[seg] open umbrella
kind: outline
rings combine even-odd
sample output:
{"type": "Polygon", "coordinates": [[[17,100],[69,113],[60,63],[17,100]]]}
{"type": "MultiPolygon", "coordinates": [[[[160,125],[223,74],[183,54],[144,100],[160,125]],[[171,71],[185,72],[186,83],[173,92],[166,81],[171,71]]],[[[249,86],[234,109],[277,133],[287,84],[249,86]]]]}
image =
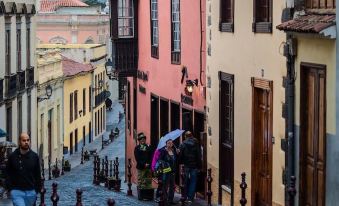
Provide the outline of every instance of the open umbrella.
{"type": "Polygon", "coordinates": [[[157,149],[160,149],[164,147],[165,145],[166,147],[166,142],[169,140],[173,140],[173,141],[182,135],[182,133],[186,130],[175,129],[177,130],[172,131],[168,133],[160,139],[159,143],[158,144],[157,149]]]}
{"type": "Polygon", "coordinates": [[[0,129],[0,137],[6,137],[7,135],[7,134],[4,130],[0,129]]]}

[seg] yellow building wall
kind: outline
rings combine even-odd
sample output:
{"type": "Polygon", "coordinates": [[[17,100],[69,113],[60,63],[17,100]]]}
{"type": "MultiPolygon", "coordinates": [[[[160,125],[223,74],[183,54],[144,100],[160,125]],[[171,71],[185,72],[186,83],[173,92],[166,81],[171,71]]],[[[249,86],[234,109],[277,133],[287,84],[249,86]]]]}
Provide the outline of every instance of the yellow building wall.
{"type": "Polygon", "coordinates": [[[326,133],[336,134],[336,110],[335,106],[336,102],[336,95],[335,91],[336,87],[336,69],[335,65],[336,57],[335,58],[336,51],[335,40],[323,39],[319,38],[315,38],[311,36],[299,36],[298,39],[298,48],[296,61],[295,66],[297,74],[296,86],[295,95],[296,93],[295,122],[298,125],[300,125],[300,67],[301,62],[313,63],[326,65],[326,133]]]}
{"type": "MultiPolygon", "coordinates": [[[[246,196],[248,201],[247,205],[251,205],[251,161],[252,97],[251,77],[261,78],[273,81],[273,132],[272,136],[275,137],[275,142],[272,146],[273,150],[272,187],[272,200],[274,205],[284,205],[284,186],[282,183],[282,174],[285,162],[284,153],[281,149],[281,141],[285,136],[285,125],[281,109],[285,99],[285,93],[282,83],[283,77],[286,73],[286,60],[282,53],[282,44],[286,39],[285,33],[274,29],[280,23],[282,10],[285,8],[285,1],[281,0],[275,1],[273,5],[273,32],[269,34],[259,33],[252,32],[253,12],[253,1],[238,1],[235,3],[234,20],[234,33],[222,32],[219,31],[220,9],[219,1],[207,0],[207,18],[211,18],[211,25],[207,25],[206,33],[207,47],[211,45],[211,56],[207,56],[207,76],[211,81],[211,88],[207,88],[207,128],[211,127],[211,135],[208,135],[207,143],[208,165],[211,167],[215,177],[213,181],[213,202],[216,203],[218,198],[219,156],[219,85],[218,72],[221,71],[234,75],[234,191],[234,205],[239,205],[240,191],[239,184],[241,181],[241,173],[246,172],[247,176],[246,180],[248,187],[246,196]]],[[[222,197],[223,205],[227,205],[225,199],[229,198],[225,195],[222,197]]]]}
{"type": "MultiPolygon", "coordinates": [[[[88,136],[89,132],[88,127],[92,117],[92,112],[90,112],[88,108],[89,106],[89,99],[88,90],[91,85],[92,76],[92,72],[88,72],[88,73],[80,75],[75,76],[69,79],[65,79],[64,84],[64,146],[68,147],[68,151],[70,148],[70,133],[73,132],[73,152],[75,147],[75,130],[78,129],[78,143],[83,141],[83,125],[86,129],[85,135],[88,136]],[[86,90],[86,99],[85,97],[86,105],[86,114],[80,116],[78,113],[78,118],[74,121],[74,100],[73,103],[73,120],[70,124],[70,94],[77,90],[78,92],[78,112],[83,109],[83,91],[84,87],[86,90]]],[[[78,146],[78,151],[81,151],[82,144],[78,146]]],[[[74,94],[73,97],[74,99],[74,94]]]]}

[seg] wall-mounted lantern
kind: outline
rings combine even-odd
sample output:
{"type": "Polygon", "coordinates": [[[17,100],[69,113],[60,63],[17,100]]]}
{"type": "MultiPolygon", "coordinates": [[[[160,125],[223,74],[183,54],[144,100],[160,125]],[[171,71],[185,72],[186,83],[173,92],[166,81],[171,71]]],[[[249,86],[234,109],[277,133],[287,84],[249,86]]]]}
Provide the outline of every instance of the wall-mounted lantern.
{"type": "Polygon", "coordinates": [[[53,89],[52,88],[50,85],[47,85],[45,88],[45,97],[37,97],[38,102],[40,102],[47,99],[51,99],[50,98],[52,94],[53,89]]]}

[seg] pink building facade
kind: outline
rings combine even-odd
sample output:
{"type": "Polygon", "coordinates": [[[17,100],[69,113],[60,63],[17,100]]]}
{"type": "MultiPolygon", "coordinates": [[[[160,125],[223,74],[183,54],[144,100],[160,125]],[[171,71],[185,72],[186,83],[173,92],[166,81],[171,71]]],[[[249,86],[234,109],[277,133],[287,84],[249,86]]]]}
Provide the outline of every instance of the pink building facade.
{"type": "MultiPolygon", "coordinates": [[[[119,14],[123,13],[118,1],[112,0],[112,22],[113,58],[121,80],[127,76],[125,91],[126,113],[126,160],[131,158],[134,166],[136,165],[133,152],[137,142],[136,138],[138,133],[143,132],[147,137],[147,142],[156,149],[160,137],[173,130],[178,129],[190,130],[199,138],[202,146],[206,148],[205,125],[204,119],[206,98],[205,63],[205,1],[155,0],[140,1],[124,0],[126,6],[134,9],[132,13],[125,12],[126,16],[135,20],[131,23],[119,14]],[[187,91],[192,88],[192,92],[187,91]]],[[[199,186],[200,194],[205,195],[203,184],[199,186]]],[[[205,171],[199,176],[203,181],[205,171]]],[[[177,147],[182,140],[176,141],[177,147]]]]}
{"type": "Polygon", "coordinates": [[[37,43],[60,43],[67,44],[65,43],[80,44],[107,44],[109,39],[109,15],[101,12],[100,6],[90,6],[78,0],[59,0],[55,1],[47,0],[40,1],[40,9],[37,16],[37,43]]]}

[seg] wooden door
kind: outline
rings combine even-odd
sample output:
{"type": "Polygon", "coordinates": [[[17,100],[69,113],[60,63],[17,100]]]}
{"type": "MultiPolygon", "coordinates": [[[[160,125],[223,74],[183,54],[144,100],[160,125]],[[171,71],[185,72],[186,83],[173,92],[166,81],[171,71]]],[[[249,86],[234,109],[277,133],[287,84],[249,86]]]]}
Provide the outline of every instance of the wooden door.
{"type": "Polygon", "coordinates": [[[326,170],[325,172],[326,149],[326,125],[325,121],[326,117],[326,89],[325,66],[319,65],[302,64],[301,69],[301,89],[300,94],[301,98],[300,107],[300,184],[300,205],[311,206],[325,206],[325,178],[326,170]]]}
{"type": "Polygon", "coordinates": [[[253,103],[252,108],[252,205],[257,206],[268,206],[272,205],[272,135],[272,118],[273,110],[272,106],[273,100],[272,82],[265,80],[253,78],[252,83],[253,94],[252,99],[253,103]]]}
{"type": "Polygon", "coordinates": [[[48,152],[50,157],[52,158],[52,125],[51,120],[48,120],[48,152]]]}
{"type": "Polygon", "coordinates": [[[219,75],[220,83],[219,108],[219,126],[220,132],[219,141],[220,141],[219,152],[219,204],[223,203],[222,202],[222,186],[226,186],[231,192],[231,201],[226,203],[229,205],[233,205],[234,189],[233,185],[234,179],[234,123],[234,86],[234,77],[233,75],[220,72],[219,75]]]}
{"type": "Polygon", "coordinates": [[[79,151],[78,150],[78,129],[76,129],[75,132],[75,152],[79,151]]]}
{"type": "Polygon", "coordinates": [[[194,129],[193,133],[195,137],[199,140],[199,144],[201,148],[201,155],[202,167],[198,174],[198,181],[196,186],[196,190],[198,194],[201,198],[205,199],[206,185],[207,167],[207,153],[206,155],[207,147],[207,143],[206,139],[207,137],[205,132],[204,131],[204,122],[205,124],[204,117],[204,113],[196,111],[194,111],[194,129]]]}

